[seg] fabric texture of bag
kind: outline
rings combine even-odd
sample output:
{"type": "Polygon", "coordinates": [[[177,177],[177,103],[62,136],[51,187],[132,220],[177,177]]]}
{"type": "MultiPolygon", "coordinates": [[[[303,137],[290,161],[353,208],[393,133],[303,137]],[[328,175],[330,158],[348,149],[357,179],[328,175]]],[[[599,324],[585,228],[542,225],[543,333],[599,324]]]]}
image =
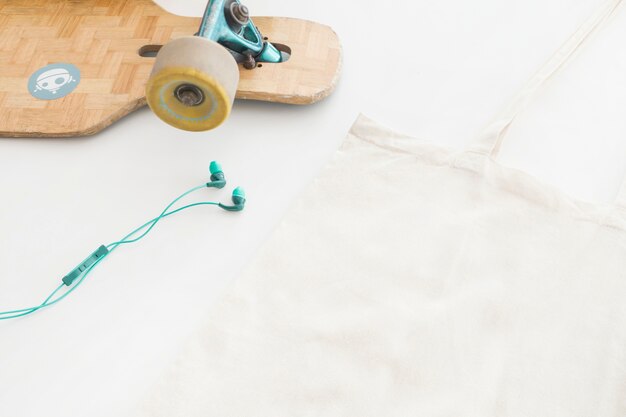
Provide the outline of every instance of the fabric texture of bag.
{"type": "Polygon", "coordinates": [[[621,1],[612,0],[573,36],[469,150],[448,149],[390,131],[361,116],[330,164],[293,207],[242,278],[234,284],[135,416],[199,417],[284,416],[435,416],[626,417],[626,186],[615,204],[592,204],[576,201],[522,172],[501,166],[495,158],[506,129],[539,87],[554,74],[591,33],[615,11],[621,1]]]}

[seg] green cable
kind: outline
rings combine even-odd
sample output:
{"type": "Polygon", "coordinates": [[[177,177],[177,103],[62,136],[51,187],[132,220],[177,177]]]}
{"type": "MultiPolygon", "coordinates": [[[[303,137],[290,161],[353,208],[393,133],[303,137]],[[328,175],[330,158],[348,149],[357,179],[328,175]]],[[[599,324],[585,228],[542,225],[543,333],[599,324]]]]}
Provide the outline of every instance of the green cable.
{"type": "MultiPolygon", "coordinates": [[[[200,189],[207,188],[206,184],[195,187],[182,194],[170,203],[162,212],[158,217],[131,232],[120,241],[109,244],[107,247],[111,246],[116,247],[122,244],[131,243],[136,242],[146,236],[152,229],[164,216],[171,207],[177,202],[189,194],[200,189]],[[133,235],[150,223],[152,223],[148,229],[140,236],[132,240],[125,240],[133,235]]],[[[217,203],[214,204],[217,205],[217,203]]]]}
{"type": "Polygon", "coordinates": [[[4,320],[8,319],[15,318],[29,314],[30,314],[44,307],[49,300],[65,285],[62,284],[54,290],[42,304],[36,307],[26,308],[28,309],[22,309],[4,312],[0,312],[0,316],[4,315],[14,314],[10,317],[0,317],[0,320],[4,320]],[[26,313],[16,315],[14,313],[21,313],[24,312],[26,313]]]}
{"type": "Polygon", "coordinates": [[[204,183],[202,186],[195,187],[182,194],[165,207],[160,215],[145,223],[131,232],[123,238],[106,246],[109,251],[83,272],[75,283],[63,294],[51,301],[56,294],[66,285],[63,283],[58,287],[38,306],[16,310],[0,312],[0,321],[12,319],[31,314],[43,308],[48,307],[57,303],[66,297],[76,289],[87,277],[96,266],[118,247],[123,244],[134,243],[144,238],[155,226],[162,219],[170,216],[192,207],[208,205],[219,206],[218,202],[200,202],[186,205],[177,209],[171,211],[167,211],[181,199],[193,192],[206,187],[204,183]],[[128,239],[146,228],[148,229],[139,236],[133,239],[128,239]]]}
{"type": "MultiPolygon", "coordinates": [[[[19,317],[33,313],[42,308],[55,304],[63,299],[77,288],[84,280],[98,263],[108,256],[107,253],[87,269],[83,273],[73,286],[65,293],[54,300],[50,302],[49,301],[64,285],[62,284],[41,304],[39,306],[23,309],[4,312],[0,312],[0,320],[5,320],[19,317]],[[21,314],[13,314],[14,313],[23,313],[21,314]],[[11,316],[6,315],[12,314],[11,316]]],[[[113,247],[109,253],[111,253],[119,244],[132,242],[124,240],[151,224],[150,231],[154,225],[163,218],[167,217],[189,208],[202,205],[219,205],[219,203],[211,202],[201,202],[199,203],[190,204],[170,212],[164,212],[159,216],[153,219],[136,229],[120,241],[112,243],[107,247],[113,247]]],[[[147,234],[145,233],[133,242],[135,242],[142,238],[147,234]]],[[[178,201],[182,196],[175,200],[178,201]]],[[[171,203],[167,208],[171,207],[171,203]]]]}

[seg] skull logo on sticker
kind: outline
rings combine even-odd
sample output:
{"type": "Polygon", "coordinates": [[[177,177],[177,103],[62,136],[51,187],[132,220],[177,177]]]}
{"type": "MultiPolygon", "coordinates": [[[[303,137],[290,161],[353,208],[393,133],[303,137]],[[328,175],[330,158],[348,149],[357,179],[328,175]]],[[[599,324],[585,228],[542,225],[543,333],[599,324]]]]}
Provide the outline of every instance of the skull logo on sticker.
{"type": "Polygon", "coordinates": [[[80,71],[76,66],[66,63],[56,63],[44,67],[32,74],[29,80],[28,87],[30,94],[37,99],[48,100],[55,100],[66,96],[76,89],[80,81],[80,71]]]}

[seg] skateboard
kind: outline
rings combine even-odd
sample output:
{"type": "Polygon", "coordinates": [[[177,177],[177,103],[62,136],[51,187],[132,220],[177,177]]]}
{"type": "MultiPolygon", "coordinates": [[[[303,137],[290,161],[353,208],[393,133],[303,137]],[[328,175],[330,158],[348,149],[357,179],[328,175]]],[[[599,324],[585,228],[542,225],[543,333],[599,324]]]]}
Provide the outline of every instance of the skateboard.
{"type": "Polygon", "coordinates": [[[339,39],[330,27],[306,20],[278,17],[250,17],[248,9],[238,0],[210,0],[203,17],[197,18],[172,15],[150,0],[1,0],[0,5],[0,136],[17,137],[67,137],[93,135],[147,103],[158,117],[173,126],[190,131],[202,131],[218,127],[229,115],[235,98],[294,104],[311,104],[324,98],[332,92],[339,78],[342,57],[339,39]]]}

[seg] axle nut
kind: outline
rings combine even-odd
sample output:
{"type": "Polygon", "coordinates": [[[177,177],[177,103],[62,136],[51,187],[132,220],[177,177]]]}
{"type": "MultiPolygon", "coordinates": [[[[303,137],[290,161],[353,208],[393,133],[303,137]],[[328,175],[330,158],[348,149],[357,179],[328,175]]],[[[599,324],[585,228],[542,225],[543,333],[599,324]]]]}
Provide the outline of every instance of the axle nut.
{"type": "Polygon", "coordinates": [[[249,10],[246,6],[242,4],[237,2],[233,2],[230,6],[231,16],[238,24],[242,25],[246,25],[249,21],[250,17],[249,10]]]}

